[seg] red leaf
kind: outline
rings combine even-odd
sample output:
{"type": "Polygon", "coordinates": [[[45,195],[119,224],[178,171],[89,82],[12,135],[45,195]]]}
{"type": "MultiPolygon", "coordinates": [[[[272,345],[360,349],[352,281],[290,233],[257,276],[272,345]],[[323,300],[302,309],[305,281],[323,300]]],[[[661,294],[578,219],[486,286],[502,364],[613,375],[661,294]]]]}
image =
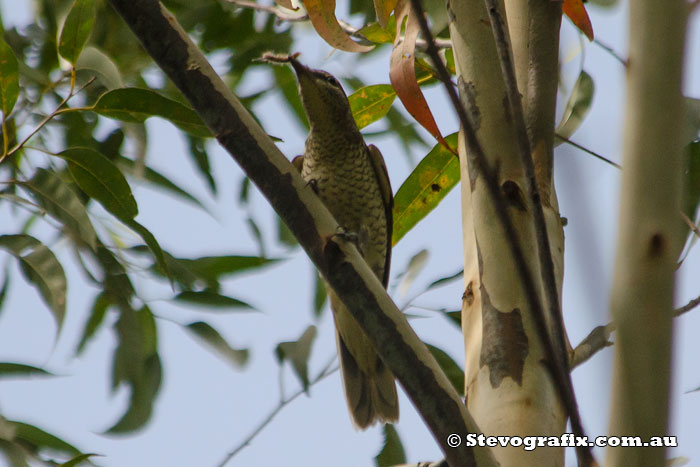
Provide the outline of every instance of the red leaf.
{"type": "Polygon", "coordinates": [[[405,1],[397,8],[396,13],[397,34],[394,48],[392,52],[390,64],[390,81],[403,105],[412,116],[444,146],[454,153],[454,149],[449,146],[442,136],[416,79],[415,68],[415,46],[420,27],[417,19],[413,13],[409,2],[405,1]],[[407,16],[403,41],[399,45],[401,26],[407,16]]]}
{"type": "Polygon", "coordinates": [[[570,18],[573,23],[585,34],[591,42],[594,38],[594,34],[591,22],[583,4],[583,0],[564,0],[562,6],[563,13],[570,18]]]}
{"type": "Polygon", "coordinates": [[[337,49],[349,52],[366,52],[373,49],[375,46],[365,46],[353,41],[340,26],[335,15],[335,8],[336,4],[335,0],[305,0],[304,5],[310,20],[314,28],[317,32],[328,44],[337,49]]]}

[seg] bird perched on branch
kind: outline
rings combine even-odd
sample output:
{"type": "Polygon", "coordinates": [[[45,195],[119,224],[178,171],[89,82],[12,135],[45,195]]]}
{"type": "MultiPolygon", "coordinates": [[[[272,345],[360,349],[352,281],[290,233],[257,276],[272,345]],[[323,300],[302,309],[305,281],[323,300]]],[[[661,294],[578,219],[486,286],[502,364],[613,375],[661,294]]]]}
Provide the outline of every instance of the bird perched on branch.
{"type": "MultiPolygon", "coordinates": [[[[338,80],[325,71],[311,69],[301,64],[297,59],[298,54],[283,57],[265,54],[263,61],[291,63],[298,80],[300,95],[310,127],[304,154],[293,161],[303,177],[314,189],[341,227],[357,237],[357,247],[373,271],[386,288],[388,282],[391,251],[393,195],[382,155],[375,146],[366,144],[353,118],[348,99],[338,80]]],[[[334,316],[341,373],[349,411],[356,427],[363,429],[377,422],[396,422],[399,414],[397,394],[393,375],[377,354],[370,340],[330,287],[326,284],[334,316]]]]}

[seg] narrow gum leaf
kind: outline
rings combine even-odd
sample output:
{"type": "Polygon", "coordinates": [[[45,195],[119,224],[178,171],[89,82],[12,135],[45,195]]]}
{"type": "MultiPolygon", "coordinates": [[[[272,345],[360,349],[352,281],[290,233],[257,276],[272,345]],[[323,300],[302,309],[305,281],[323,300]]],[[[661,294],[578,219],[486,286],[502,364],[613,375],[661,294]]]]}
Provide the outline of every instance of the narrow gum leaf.
{"type": "Polygon", "coordinates": [[[100,97],[91,109],[95,112],[106,117],[128,122],[142,123],[149,117],[156,116],[166,119],[182,130],[195,136],[208,137],[212,134],[194,110],[180,103],[147,89],[133,88],[119,88],[107,92],[100,97]]]}
{"type": "MultiPolygon", "coordinates": [[[[459,181],[460,175],[459,161],[456,156],[447,150],[444,145],[437,144],[423,159],[403,183],[394,197],[394,207],[392,244],[394,245],[421,220],[437,206],[440,202],[459,181]]],[[[449,145],[456,145],[457,139],[457,132],[444,138],[449,145]]]]}
{"type": "Polygon", "coordinates": [[[89,245],[95,251],[97,239],[95,230],[88,216],[86,208],[72,189],[55,173],[39,167],[32,178],[21,184],[31,192],[39,205],[60,222],[74,235],[89,245]]]}
{"type": "Polygon", "coordinates": [[[228,342],[222,337],[218,331],[208,324],[200,321],[188,324],[185,327],[194,337],[216,354],[220,356],[237,368],[241,368],[247,363],[249,356],[249,351],[246,349],[233,349],[228,342]]]}
{"type": "Polygon", "coordinates": [[[95,17],[94,0],[75,0],[72,7],[67,16],[60,35],[58,46],[58,51],[61,56],[73,65],[77,63],[78,58],[91,32],[95,17]]]}
{"type": "Polygon", "coordinates": [[[564,0],[562,4],[562,12],[569,17],[576,27],[583,32],[590,41],[594,41],[594,34],[591,22],[582,0],[564,0]]]}
{"type": "Polygon", "coordinates": [[[372,50],[375,46],[366,46],[353,41],[343,30],[337,20],[335,14],[335,8],[336,4],[335,0],[305,0],[304,5],[310,20],[315,30],[328,44],[337,49],[349,52],[366,52],[372,50]]]}
{"type": "Polygon", "coordinates": [[[416,120],[420,124],[442,144],[455,154],[456,152],[443,138],[417,81],[415,67],[415,46],[420,27],[410,6],[410,2],[405,2],[400,12],[396,12],[397,22],[397,42],[400,36],[401,26],[406,18],[406,24],[403,41],[395,45],[391,55],[390,64],[390,81],[405,108],[416,120]]]}
{"type": "Polygon", "coordinates": [[[101,154],[91,149],[85,148],[71,148],[56,155],[61,158],[68,161],[71,174],[80,188],[91,197],[95,199],[109,212],[122,221],[127,221],[134,218],[138,213],[137,205],[127,181],[120,171],[111,161],[101,154]]]}
{"type": "Polygon", "coordinates": [[[375,11],[377,17],[377,21],[382,28],[386,28],[389,19],[399,0],[374,0],[375,11]]]}
{"type": "Polygon", "coordinates": [[[18,62],[11,48],[5,41],[0,38],[0,109],[3,115],[4,121],[12,111],[19,95],[19,79],[18,62]]]}
{"type": "Polygon", "coordinates": [[[64,271],[60,263],[51,250],[38,240],[28,235],[2,235],[0,239],[0,246],[15,256],[20,262],[21,269],[27,279],[38,288],[44,301],[49,307],[56,321],[60,332],[65,313],[66,303],[67,283],[64,271]]]}
{"type": "MultiPolygon", "coordinates": [[[[570,138],[574,133],[578,129],[590,110],[595,89],[595,85],[592,78],[589,74],[582,70],[573,88],[563,113],[561,121],[556,130],[556,134],[564,138],[570,138]]],[[[561,138],[556,143],[562,143],[561,138]]]]}

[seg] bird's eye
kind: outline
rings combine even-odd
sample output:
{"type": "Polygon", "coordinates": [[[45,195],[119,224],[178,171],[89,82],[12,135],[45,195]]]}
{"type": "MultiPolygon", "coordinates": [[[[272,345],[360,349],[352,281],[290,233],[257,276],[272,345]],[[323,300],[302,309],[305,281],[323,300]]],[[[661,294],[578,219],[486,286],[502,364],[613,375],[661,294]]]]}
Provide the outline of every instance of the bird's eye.
{"type": "Polygon", "coordinates": [[[325,78],[328,83],[334,86],[339,86],[339,85],[338,81],[332,76],[328,75],[325,78]]]}

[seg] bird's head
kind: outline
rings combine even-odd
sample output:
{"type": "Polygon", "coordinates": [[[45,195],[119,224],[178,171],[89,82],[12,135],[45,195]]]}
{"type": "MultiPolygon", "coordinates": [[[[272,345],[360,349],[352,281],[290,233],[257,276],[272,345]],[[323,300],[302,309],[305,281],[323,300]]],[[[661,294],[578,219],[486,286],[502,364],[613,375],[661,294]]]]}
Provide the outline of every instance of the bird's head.
{"type": "Polygon", "coordinates": [[[312,69],[302,64],[293,55],[289,59],[297,75],[299,91],[311,128],[323,126],[327,123],[337,125],[354,123],[348,99],[339,81],[333,76],[325,71],[312,69]]]}

